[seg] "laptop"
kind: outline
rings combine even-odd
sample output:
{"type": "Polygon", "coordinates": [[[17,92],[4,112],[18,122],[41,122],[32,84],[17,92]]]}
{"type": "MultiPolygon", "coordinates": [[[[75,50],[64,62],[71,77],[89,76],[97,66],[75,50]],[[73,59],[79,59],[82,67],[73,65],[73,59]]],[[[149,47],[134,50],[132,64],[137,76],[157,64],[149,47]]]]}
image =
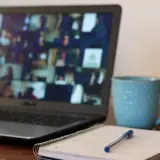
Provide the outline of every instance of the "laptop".
{"type": "Polygon", "coordinates": [[[0,138],[17,140],[29,142],[37,142],[51,138],[55,138],[87,127],[94,124],[103,122],[106,118],[108,107],[110,92],[110,88],[116,49],[121,13],[121,7],[118,5],[108,5],[96,6],[55,6],[25,7],[1,7],[0,10],[0,138]]]}

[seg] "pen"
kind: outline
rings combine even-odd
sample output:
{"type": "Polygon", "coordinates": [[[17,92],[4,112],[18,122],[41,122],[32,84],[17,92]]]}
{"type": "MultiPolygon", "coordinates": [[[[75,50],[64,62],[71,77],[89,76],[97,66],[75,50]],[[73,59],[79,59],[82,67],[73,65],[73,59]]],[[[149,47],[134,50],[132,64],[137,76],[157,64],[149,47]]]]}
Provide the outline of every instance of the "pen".
{"type": "Polygon", "coordinates": [[[133,135],[133,130],[130,130],[125,133],[120,137],[116,140],[111,143],[104,148],[105,153],[106,152],[110,152],[110,149],[117,144],[122,141],[122,140],[131,138],[133,135]]]}

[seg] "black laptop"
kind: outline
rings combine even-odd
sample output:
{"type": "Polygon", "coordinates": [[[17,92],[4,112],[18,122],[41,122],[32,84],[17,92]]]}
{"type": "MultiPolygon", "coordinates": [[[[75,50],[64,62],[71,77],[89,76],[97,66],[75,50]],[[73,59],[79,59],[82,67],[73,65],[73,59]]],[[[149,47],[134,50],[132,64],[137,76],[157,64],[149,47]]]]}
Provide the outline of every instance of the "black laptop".
{"type": "Polygon", "coordinates": [[[23,140],[36,142],[59,136],[73,132],[97,123],[103,122],[106,118],[110,93],[110,88],[116,49],[120,21],[121,13],[121,7],[118,5],[108,5],[96,6],[52,6],[30,7],[1,7],[0,10],[0,138],[8,138],[16,140],[23,140]]]}

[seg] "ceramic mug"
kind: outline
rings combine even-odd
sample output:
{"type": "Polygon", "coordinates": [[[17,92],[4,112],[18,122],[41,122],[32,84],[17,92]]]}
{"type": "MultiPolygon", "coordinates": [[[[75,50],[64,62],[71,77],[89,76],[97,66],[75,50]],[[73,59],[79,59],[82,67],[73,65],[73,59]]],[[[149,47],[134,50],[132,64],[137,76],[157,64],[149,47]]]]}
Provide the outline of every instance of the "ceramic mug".
{"type": "Polygon", "coordinates": [[[160,119],[156,118],[158,117],[159,100],[160,90],[160,79],[152,77],[144,77],[128,76],[124,76],[122,77],[113,77],[112,82],[112,93],[113,103],[114,113],[117,124],[117,125],[135,128],[148,129],[152,129],[154,128],[156,124],[160,122],[160,119]]]}

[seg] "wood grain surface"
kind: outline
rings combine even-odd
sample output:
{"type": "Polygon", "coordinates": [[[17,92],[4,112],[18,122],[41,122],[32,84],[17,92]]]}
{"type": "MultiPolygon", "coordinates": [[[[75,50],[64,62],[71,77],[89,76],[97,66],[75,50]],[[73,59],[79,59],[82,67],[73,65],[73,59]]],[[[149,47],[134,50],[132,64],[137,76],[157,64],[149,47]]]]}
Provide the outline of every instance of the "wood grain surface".
{"type": "Polygon", "coordinates": [[[33,155],[32,151],[32,147],[26,147],[18,146],[4,145],[0,145],[0,160],[36,160],[37,158],[33,155]]]}

